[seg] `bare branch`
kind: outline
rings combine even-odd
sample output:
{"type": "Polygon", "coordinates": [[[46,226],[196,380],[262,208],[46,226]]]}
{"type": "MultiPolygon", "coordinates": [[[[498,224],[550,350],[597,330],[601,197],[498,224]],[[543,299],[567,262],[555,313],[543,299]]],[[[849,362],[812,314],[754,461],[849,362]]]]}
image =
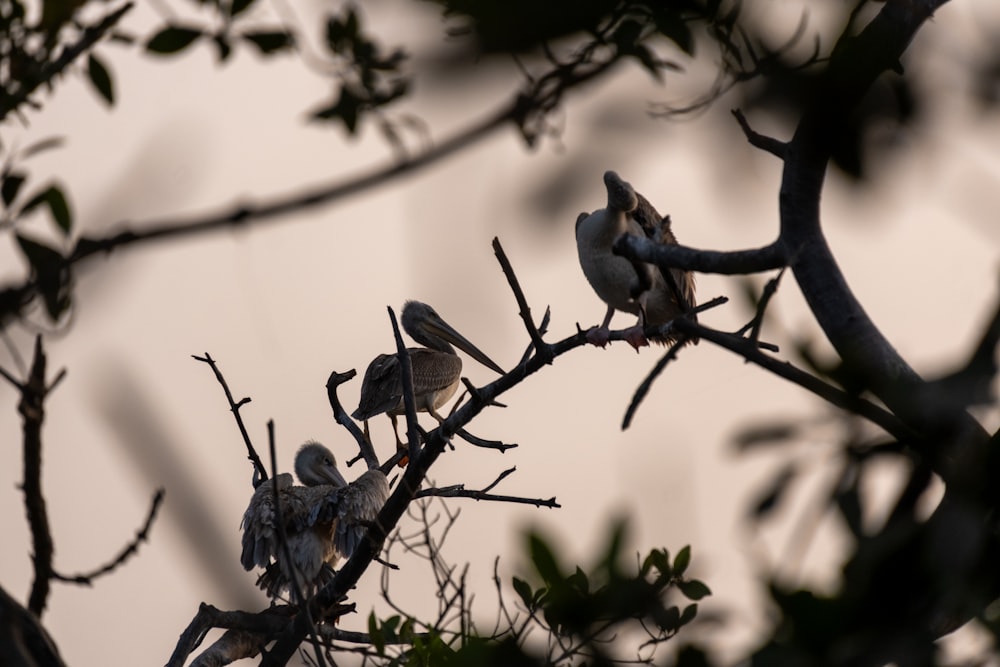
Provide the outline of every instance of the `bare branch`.
{"type": "Polygon", "coordinates": [[[794,366],[786,361],[781,361],[765,354],[754,343],[748,339],[712,329],[686,319],[680,318],[674,321],[674,325],[678,330],[710,341],[741,356],[748,361],[768,370],[783,378],[800,386],[837,407],[862,416],[904,442],[912,441],[916,435],[894,415],[865,399],[849,394],[794,366]]]}
{"type": "Polygon", "coordinates": [[[655,264],[666,270],[673,268],[728,275],[756,273],[780,268],[786,264],[785,247],[776,242],[760,248],[736,251],[719,251],[699,250],[677,244],[659,244],[649,239],[629,234],[624,234],[615,241],[613,248],[614,253],[633,260],[655,264]]]}
{"type": "Polygon", "coordinates": [[[785,158],[787,149],[787,143],[759,133],[753,130],[740,109],[734,109],[730,111],[736,119],[748,141],[752,145],[773,155],[783,160],[785,158]]]}
{"type": "Polygon", "coordinates": [[[248,397],[241,399],[238,403],[234,401],[233,396],[225,380],[214,359],[206,352],[204,357],[192,355],[194,359],[208,364],[212,369],[217,380],[223,388],[226,398],[247,448],[248,458],[253,464],[255,472],[254,477],[255,481],[254,487],[268,479],[268,474],[252,443],[239,411],[240,407],[251,401],[248,397]]]}
{"type": "Polygon", "coordinates": [[[45,608],[52,578],[53,543],[41,481],[42,449],[41,430],[45,415],[44,402],[47,397],[46,370],[46,359],[40,334],[35,339],[34,357],[28,379],[20,384],[21,396],[18,407],[22,420],[23,446],[23,475],[22,490],[24,494],[25,509],[32,536],[34,577],[28,603],[28,610],[40,619],[45,608]]]}
{"type": "Polygon", "coordinates": [[[379,466],[378,458],[371,443],[343,407],[337,394],[337,390],[340,385],[356,377],[356,371],[352,369],[344,373],[332,372],[326,384],[328,398],[336,421],[346,429],[358,443],[360,455],[365,461],[368,469],[373,469],[379,466]]]}
{"type": "Polygon", "coordinates": [[[461,498],[468,498],[476,500],[514,503],[519,504],[528,504],[538,507],[561,508],[555,497],[547,499],[528,498],[524,497],[490,494],[477,490],[466,490],[463,484],[440,488],[429,488],[420,490],[415,497],[419,498],[426,497],[461,498]]]}
{"type": "Polygon", "coordinates": [[[110,562],[89,573],[66,576],[53,571],[53,577],[59,581],[90,586],[93,584],[93,580],[115,570],[133,555],[137,553],[140,543],[148,540],[148,535],[164,497],[165,491],[161,488],[155,493],[145,522],[132,541],[124,547],[120,553],[110,562]]]}
{"type": "Polygon", "coordinates": [[[550,364],[552,358],[552,351],[550,346],[546,344],[534,323],[530,309],[511,265],[501,245],[498,237],[494,237],[492,244],[495,254],[507,279],[519,308],[519,314],[523,321],[537,355],[548,359],[550,364]]]}
{"type": "Polygon", "coordinates": [[[411,464],[420,452],[420,442],[419,427],[416,415],[416,404],[412,378],[412,366],[408,350],[402,338],[401,332],[393,308],[387,307],[397,349],[403,393],[404,408],[407,427],[407,442],[408,454],[411,464]]]}
{"type": "Polygon", "coordinates": [[[629,427],[636,411],[648,392],[656,378],[660,375],[670,361],[676,359],[680,350],[686,343],[688,339],[686,337],[682,337],[672,344],[643,381],[636,390],[624,416],[621,428],[625,430],[629,427]]]}

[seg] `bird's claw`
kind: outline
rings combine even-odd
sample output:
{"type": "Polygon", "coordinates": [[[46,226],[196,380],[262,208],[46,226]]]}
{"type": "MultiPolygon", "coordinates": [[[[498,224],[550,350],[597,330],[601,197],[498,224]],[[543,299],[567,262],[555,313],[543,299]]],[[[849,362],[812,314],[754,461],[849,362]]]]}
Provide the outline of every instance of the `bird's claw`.
{"type": "Polygon", "coordinates": [[[606,327],[593,327],[586,332],[585,337],[588,343],[602,348],[606,347],[609,341],[610,335],[610,330],[606,327]]]}
{"type": "Polygon", "coordinates": [[[640,347],[648,346],[649,342],[644,333],[644,328],[640,325],[636,325],[625,330],[624,335],[627,342],[638,352],[640,347]]]}

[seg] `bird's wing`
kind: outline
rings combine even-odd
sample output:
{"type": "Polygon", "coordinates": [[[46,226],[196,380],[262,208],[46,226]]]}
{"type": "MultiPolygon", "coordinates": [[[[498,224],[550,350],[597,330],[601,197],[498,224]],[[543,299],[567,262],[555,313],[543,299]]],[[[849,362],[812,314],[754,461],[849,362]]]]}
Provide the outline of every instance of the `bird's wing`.
{"type": "Polygon", "coordinates": [[[344,559],[350,558],[362,540],[368,526],[375,521],[389,494],[389,489],[386,477],[379,469],[373,469],[365,473],[343,490],[337,510],[338,519],[334,535],[334,545],[337,552],[344,559]]]}
{"type": "Polygon", "coordinates": [[[417,396],[442,390],[452,385],[461,374],[462,360],[455,354],[451,354],[425,348],[414,348],[409,350],[412,372],[412,379],[414,391],[417,396]]]}
{"type": "Polygon", "coordinates": [[[277,543],[277,521],[274,504],[274,486],[276,482],[280,494],[293,486],[293,479],[290,474],[284,473],[259,485],[255,491],[245,512],[241,524],[241,528],[243,532],[241,541],[242,545],[241,563],[248,572],[255,566],[266,567],[277,543]]]}
{"type": "MultiPolygon", "coordinates": [[[[669,216],[661,216],[655,208],[643,195],[637,193],[638,205],[631,215],[642,229],[646,237],[659,244],[678,244],[677,240],[671,229],[671,221],[669,216]]],[[[679,269],[672,269],[664,272],[661,268],[660,273],[668,287],[675,301],[683,311],[687,311],[695,306],[694,295],[694,278],[690,272],[679,269]]]]}
{"type": "Polygon", "coordinates": [[[380,354],[368,366],[362,384],[360,403],[356,411],[351,415],[355,419],[364,420],[385,412],[395,407],[398,403],[402,395],[402,385],[399,367],[399,360],[396,354],[380,354]]]}

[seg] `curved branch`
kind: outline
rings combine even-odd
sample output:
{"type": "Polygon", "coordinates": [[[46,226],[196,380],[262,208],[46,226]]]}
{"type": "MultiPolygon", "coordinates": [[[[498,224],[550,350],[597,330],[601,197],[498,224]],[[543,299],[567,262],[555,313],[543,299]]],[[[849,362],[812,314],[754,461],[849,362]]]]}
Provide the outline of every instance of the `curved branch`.
{"type": "Polygon", "coordinates": [[[700,250],[680,245],[656,243],[648,239],[624,233],[614,243],[613,250],[616,254],[638,261],[656,264],[667,270],[673,268],[708,273],[731,275],[740,275],[767,271],[782,268],[788,262],[784,246],[777,242],[759,248],[735,251],[720,251],[700,250]]]}

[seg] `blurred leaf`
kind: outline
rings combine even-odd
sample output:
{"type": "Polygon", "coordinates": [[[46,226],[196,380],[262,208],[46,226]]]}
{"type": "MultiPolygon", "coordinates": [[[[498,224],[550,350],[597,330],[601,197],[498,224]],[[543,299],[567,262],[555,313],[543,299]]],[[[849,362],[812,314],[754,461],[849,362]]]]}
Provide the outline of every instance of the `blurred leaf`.
{"type": "Polygon", "coordinates": [[[513,577],[512,584],[515,591],[521,599],[527,609],[533,609],[533,595],[531,587],[527,582],[517,577],[513,577]]]}
{"type": "Polygon", "coordinates": [[[164,55],[177,53],[187,48],[204,33],[199,29],[176,26],[168,26],[157,33],[147,42],[145,47],[148,52],[164,55]]]}
{"type": "Polygon", "coordinates": [[[379,655],[384,655],[385,644],[378,626],[378,620],[373,610],[369,615],[368,622],[368,631],[372,644],[379,655]]]}
{"type": "Polygon", "coordinates": [[[696,617],[697,613],[698,605],[693,603],[686,606],[680,615],[679,621],[679,625],[684,625],[691,622],[696,617]]]}
{"type": "Polygon", "coordinates": [[[741,430],[735,437],[735,444],[739,450],[744,451],[758,446],[778,444],[797,438],[801,430],[801,424],[793,421],[776,422],[760,425],[749,426],[741,430]]]}
{"type": "Polygon", "coordinates": [[[343,122],[349,134],[355,134],[360,116],[361,111],[364,106],[365,102],[352,93],[347,87],[342,87],[337,102],[327,107],[314,112],[311,117],[318,120],[339,120],[343,122]]]}
{"type": "Polygon", "coordinates": [[[674,560],[672,570],[674,576],[678,577],[683,575],[687,568],[690,562],[690,557],[691,551],[689,545],[686,545],[679,551],[674,560]]]}
{"type": "Polygon", "coordinates": [[[88,57],[88,76],[95,89],[109,105],[114,105],[114,93],[112,80],[109,72],[103,63],[92,52],[88,57]]]}
{"type": "Polygon", "coordinates": [[[27,177],[22,172],[9,172],[3,176],[2,183],[0,186],[0,195],[2,195],[2,200],[5,206],[9,206],[13,202],[27,177]]]}
{"type": "Polygon", "coordinates": [[[555,557],[548,544],[539,536],[533,533],[529,537],[529,548],[531,559],[535,567],[539,574],[546,583],[550,584],[561,581],[563,578],[555,557]]]}
{"type": "Polygon", "coordinates": [[[752,517],[757,520],[764,518],[779,506],[797,473],[797,468],[792,462],[784,466],[775,476],[753,504],[751,512],[752,517]]]}
{"type": "Polygon", "coordinates": [[[56,148],[61,147],[65,142],[65,138],[56,136],[40,140],[32,144],[19,152],[22,159],[26,159],[40,153],[56,148]]]}
{"type": "Polygon", "coordinates": [[[256,46],[261,53],[265,55],[270,54],[285,49],[291,49],[294,45],[294,39],[292,34],[284,31],[264,31],[260,32],[255,32],[243,33],[241,37],[256,46]]]}
{"type": "Polygon", "coordinates": [[[654,566],[661,576],[669,578],[672,574],[672,570],[669,560],[669,552],[665,549],[652,549],[643,561],[641,573],[644,576],[648,574],[654,566]]]}
{"type": "Polygon", "coordinates": [[[59,228],[64,234],[68,234],[72,226],[72,216],[66,199],[61,189],[57,186],[52,185],[43,191],[37,194],[28,201],[21,210],[22,216],[29,213],[43,203],[47,205],[54,220],[59,228]]]}
{"type": "Polygon", "coordinates": [[[677,585],[682,594],[689,599],[693,601],[699,600],[711,594],[711,592],[707,585],[698,580],[692,579],[693,580],[680,581],[677,585]]]}
{"type": "Polygon", "coordinates": [[[574,587],[585,595],[589,593],[589,581],[587,576],[578,565],[575,572],[567,578],[567,583],[574,587]]]}
{"type": "Polygon", "coordinates": [[[338,54],[343,54],[353,49],[353,45],[358,41],[359,33],[359,22],[353,7],[348,9],[346,17],[342,20],[335,16],[330,16],[327,21],[326,30],[326,43],[331,52],[338,54]]]}
{"type": "Polygon", "coordinates": [[[256,0],[232,0],[230,11],[230,16],[235,17],[242,13],[252,6],[256,0]]]}
{"type": "Polygon", "coordinates": [[[219,62],[226,62],[232,53],[232,47],[229,41],[229,36],[225,33],[219,33],[212,36],[213,43],[216,47],[219,62]]]}
{"type": "Polygon", "coordinates": [[[41,243],[20,235],[16,235],[16,239],[21,250],[31,266],[46,308],[47,313],[52,321],[56,322],[68,308],[70,304],[70,294],[69,290],[72,284],[71,276],[68,270],[64,268],[64,259],[59,252],[41,243]]]}
{"type": "Polygon", "coordinates": [[[653,19],[657,29],[660,33],[673,42],[687,55],[693,56],[695,45],[691,31],[687,23],[676,10],[667,6],[653,6],[653,19]]]}

